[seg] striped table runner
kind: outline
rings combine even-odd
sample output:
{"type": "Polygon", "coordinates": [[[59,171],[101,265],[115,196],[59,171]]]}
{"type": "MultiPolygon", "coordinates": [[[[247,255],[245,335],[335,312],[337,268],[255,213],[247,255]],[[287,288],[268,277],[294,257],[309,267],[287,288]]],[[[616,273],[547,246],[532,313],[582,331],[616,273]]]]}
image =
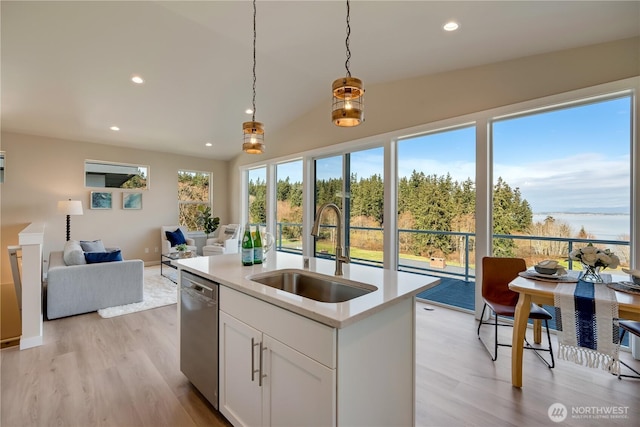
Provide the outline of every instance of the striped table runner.
{"type": "MultiPolygon", "coordinates": [[[[618,306],[614,290],[607,287],[605,283],[596,284],[580,280],[576,283],[559,283],[554,292],[554,298],[556,310],[559,348],[558,357],[575,363],[594,368],[599,367],[614,374],[619,372],[618,352],[619,347],[618,306]]],[[[610,275],[602,275],[607,276],[610,282],[610,275]]]]}

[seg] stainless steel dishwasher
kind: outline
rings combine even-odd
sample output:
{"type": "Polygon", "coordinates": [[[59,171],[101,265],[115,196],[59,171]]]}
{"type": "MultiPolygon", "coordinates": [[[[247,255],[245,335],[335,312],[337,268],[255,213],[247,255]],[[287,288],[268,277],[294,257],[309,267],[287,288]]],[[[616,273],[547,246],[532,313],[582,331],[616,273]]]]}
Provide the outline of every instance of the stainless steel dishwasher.
{"type": "Polygon", "coordinates": [[[182,270],[180,280],[181,285],[180,328],[180,369],[194,385],[217,410],[218,407],[218,284],[214,282],[182,270]]]}

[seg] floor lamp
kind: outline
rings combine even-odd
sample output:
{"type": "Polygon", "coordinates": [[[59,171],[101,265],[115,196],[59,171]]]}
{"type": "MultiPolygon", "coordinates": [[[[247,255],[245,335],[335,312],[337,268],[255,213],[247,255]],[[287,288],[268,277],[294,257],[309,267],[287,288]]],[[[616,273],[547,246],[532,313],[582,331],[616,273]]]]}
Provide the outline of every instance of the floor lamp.
{"type": "Polygon", "coordinates": [[[58,212],[66,215],[66,240],[69,241],[70,239],[70,215],[83,215],[82,201],[76,200],[72,200],[70,199],[66,201],[59,201],[57,205],[58,212]]]}

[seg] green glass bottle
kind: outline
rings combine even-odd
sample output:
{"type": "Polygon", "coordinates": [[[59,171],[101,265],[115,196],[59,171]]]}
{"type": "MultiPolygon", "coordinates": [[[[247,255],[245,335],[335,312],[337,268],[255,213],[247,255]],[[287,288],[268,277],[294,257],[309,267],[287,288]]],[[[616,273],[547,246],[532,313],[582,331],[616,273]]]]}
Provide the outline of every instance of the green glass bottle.
{"type": "Polygon", "coordinates": [[[253,240],[254,249],[253,260],[253,264],[262,264],[263,260],[263,248],[261,238],[261,234],[258,226],[256,226],[255,236],[253,240]]]}
{"type": "Polygon", "coordinates": [[[253,264],[254,258],[254,247],[251,235],[251,231],[249,223],[246,223],[245,229],[242,241],[242,264],[245,266],[249,266],[253,264]]]}

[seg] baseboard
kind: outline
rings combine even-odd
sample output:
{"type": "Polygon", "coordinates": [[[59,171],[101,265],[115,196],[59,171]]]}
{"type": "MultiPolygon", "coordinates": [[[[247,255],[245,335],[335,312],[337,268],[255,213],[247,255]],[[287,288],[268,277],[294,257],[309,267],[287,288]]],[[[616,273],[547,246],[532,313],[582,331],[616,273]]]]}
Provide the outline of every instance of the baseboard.
{"type": "Polygon", "coordinates": [[[145,261],[144,264],[145,267],[148,267],[160,265],[160,261],[145,261]]]}
{"type": "Polygon", "coordinates": [[[26,338],[22,338],[20,341],[20,349],[22,350],[34,347],[41,346],[43,343],[43,337],[41,336],[33,336],[35,337],[26,338]]]}

